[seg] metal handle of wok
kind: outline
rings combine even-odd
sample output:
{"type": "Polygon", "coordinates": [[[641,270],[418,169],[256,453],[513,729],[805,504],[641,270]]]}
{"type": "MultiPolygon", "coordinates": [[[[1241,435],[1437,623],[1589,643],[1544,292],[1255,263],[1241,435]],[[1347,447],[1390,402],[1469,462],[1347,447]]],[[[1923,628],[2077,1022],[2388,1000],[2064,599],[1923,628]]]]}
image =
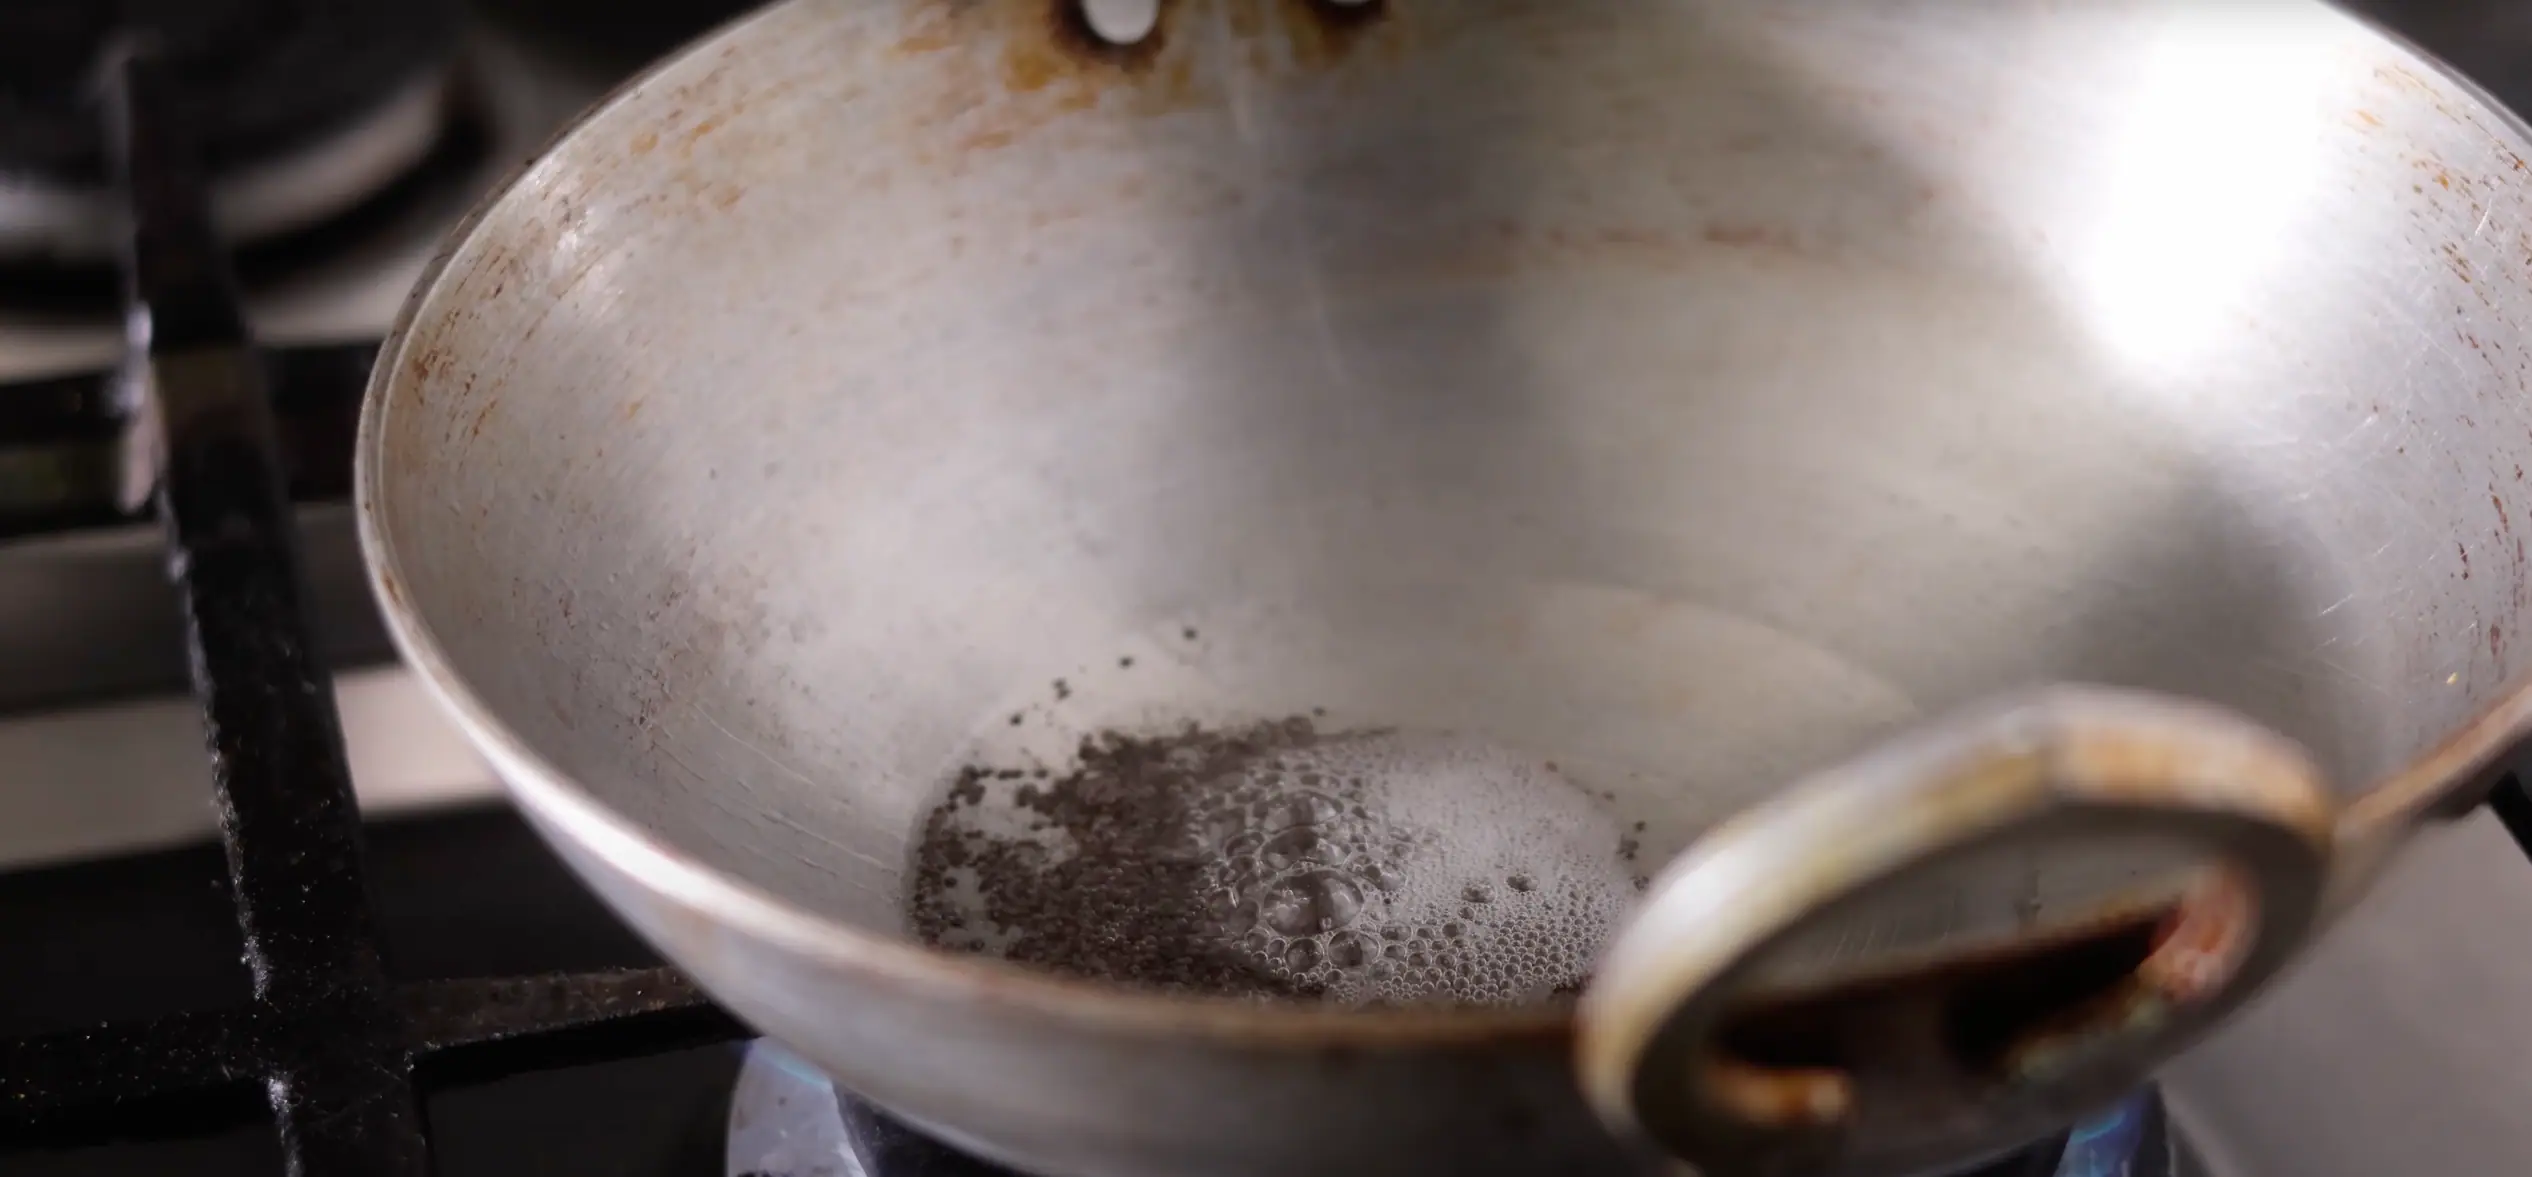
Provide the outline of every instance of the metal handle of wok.
{"type": "Polygon", "coordinates": [[[1818,775],[1708,835],[1665,872],[1605,960],[1582,1004],[1578,1065],[1585,1090],[1606,1120],[1710,1172],[1761,1177],[1837,1177],[1914,1172],[2020,1146],[2122,1096],[2273,976],[2314,929],[2330,895],[2338,812],[2323,776],[2300,747],[2249,720],[2212,707],[2130,692],[2060,687],[1954,716],[1818,775]],[[2116,858],[2158,846],[2173,865],[2056,923],[2015,922],[1918,944],[1877,942],[1867,963],[1825,958],[1817,949],[1871,905],[1913,893],[1941,897],[2017,863],[2116,858]]]}

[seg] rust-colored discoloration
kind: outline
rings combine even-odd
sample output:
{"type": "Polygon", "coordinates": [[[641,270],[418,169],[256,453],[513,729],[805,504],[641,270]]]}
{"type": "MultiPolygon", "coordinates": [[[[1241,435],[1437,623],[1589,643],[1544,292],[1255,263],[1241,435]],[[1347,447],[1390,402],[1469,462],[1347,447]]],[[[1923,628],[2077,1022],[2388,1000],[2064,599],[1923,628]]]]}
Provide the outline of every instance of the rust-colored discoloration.
{"type": "Polygon", "coordinates": [[[1061,54],[1131,70],[1147,69],[1171,43],[1183,20],[1188,3],[1165,0],[1159,4],[1156,23],[1146,35],[1130,44],[1107,40],[1092,28],[1080,0],[1040,0],[1045,23],[1045,45],[1055,54],[1061,54]]]}
{"type": "Polygon", "coordinates": [[[499,405],[498,397],[487,397],[471,419],[467,431],[470,440],[479,439],[486,425],[499,405]]]}
{"type": "Polygon", "coordinates": [[[1458,237],[1416,267],[1422,281],[1481,281],[1510,275],[1575,266],[1673,272],[1713,263],[1719,247],[1761,262],[1817,260],[1828,257],[1836,246],[1803,238],[1793,230],[1742,222],[1721,223],[1687,237],[1650,224],[1558,224],[1500,220],[1458,237]]]}
{"type": "Polygon", "coordinates": [[[1826,1068],[1774,1068],[1757,1066],[1727,1058],[1710,1059],[1704,1072],[1709,1096],[1728,1112],[1749,1123],[1773,1129],[1814,1128],[1834,1124],[1852,1115],[1854,1099],[1853,1082],[1844,1072],[1826,1068]]]}
{"type": "Polygon", "coordinates": [[[904,57],[925,56],[954,48],[959,44],[952,31],[945,23],[935,21],[921,25],[899,39],[891,49],[893,55],[904,57]]]}
{"type": "Polygon", "coordinates": [[[646,398],[636,397],[626,403],[622,411],[623,419],[629,422],[638,418],[646,403],[646,398]]]}
{"type": "Polygon", "coordinates": [[[2398,65],[2386,65],[2375,68],[2374,74],[2377,79],[2399,88],[2430,94],[2435,92],[2428,82],[2406,67],[2398,65]]]}
{"type": "Polygon", "coordinates": [[[2176,1004],[2193,1004],[2218,994],[2231,981],[2251,950],[2260,907],[2250,881],[2234,868],[2215,868],[2201,872],[2167,920],[2153,954],[2138,968],[2138,980],[2176,1004]]]}
{"type": "Polygon", "coordinates": [[[974,133],[960,140],[958,145],[961,149],[970,151],[989,150],[1006,146],[1013,142],[1014,132],[1005,128],[994,128],[974,133]]]}
{"type": "Polygon", "coordinates": [[[2379,128],[2383,126],[2383,120],[2371,111],[2360,108],[2353,112],[2355,119],[2368,128],[2379,128]]]}
{"type": "Polygon", "coordinates": [[[631,153],[637,156],[647,155],[656,148],[658,141],[658,132],[647,129],[638,133],[629,141],[628,146],[631,153]]]}
{"type": "Polygon", "coordinates": [[[2266,901],[2282,898],[2288,917],[2319,890],[2335,832],[2336,807],[2319,768],[2299,748],[2258,728],[2187,709],[2152,712],[2150,722],[2120,710],[2045,706],[2025,716],[2027,747],[1991,753],[1946,772],[1956,784],[1931,800],[1962,812],[1922,818],[1934,829],[1971,829],[2000,803],[1995,796],[2044,787],[2058,805],[2106,805],[2166,815],[2167,822],[2252,822],[2290,834],[2309,851],[2301,867],[2256,883],[2231,864],[2192,876],[2184,892],[2129,897],[2102,905],[2078,922],[1996,932],[1976,942],[1889,956],[1839,978],[1759,994],[1724,1019],[1716,1042],[1740,1062],[1781,1071],[1829,1068],[1854,1079],[1869,1120],[1891,1075],[1943,1086],[1962,1102],[1975,1102],[2000,1082],[2055,1082],[2097,1059],[2096,1049],[2187,1029],[2238,988],[2259,936],[2266,901]]]}
{"type": "Polygon", "coordinates": [[[1765,249],[1785,253],[1799,252],[1802,247],[1800,239],[1788,228],[1743,222],[1711,224],[1704,229],[1702,236],[1707,243],[1732,247],[1765,249]]]}
{"type": "Polygon", "coordinates": [[[1045,90],[1070,74],[1069,59],[1060,52],[1044,46],[1029,45],[1008,50],[1001,63],[1001,80],[1006,89],[1019,94],[1028,94],[1045,90]]]}
{"type": "Polygon", "coordinates": [[[2466,284],[2472,284],[2474,280],[2470,263],[2461,246],[2453,243],[2447,243],[2440,248],[2449,266],[2460,280],[2466,284]]]}
{"type": "Polygon", "coordinates": [[[916,135],[934,135],[945,149],[925,159],[956,167],[965,155],[1007,148],[1077,112],[1106,107],[1142,117],[1231,102],[1231,96],[1279,79],[1326,72],[1373,53],[1394,56],[1408,44],[1412,27],[1394,0],[1351,6],[1308,0],[1169,0],[1161,6],[1158,23],[1148,36],[1131,44],[1109,43],[1091,30],[1074,0],[940,0],[911,14],[908,28],[887,52],[893,57],[921,59],[925,82],[909,103],[916,135]]]}
{"type": "Polygon", "coordinates": [[[1357,42],[1375,32],[1391,15],[1391,0],[1363,0],[1349,5],[1331,0],[1287,0],[1284,11],[1296,14],[1283,21],[1283,27],[1289,37],[1295,62],[1305,67],[1323,67],[1341,60],[1356,47],[1357,42]]]}
{"type": "Polygon", "coordinates": [[[1816,1124],[1806,1112],[1835,1105],[1839,1116],[1880,1117],[1871,1107],[1904,1087],[1908,1103],[1944,1091],[1961,1103],[1975,1103],[2026,1065],[2031,1052],[2072,1041],[2074,1032],[2092,1033],[2139,988],[2136,971],[2152,954],[2174,903],[2111,906],[2089,918],[2012,939],[1959,948],[1940,958],[1871,964],[1830,982],[1751,996],[1725,1016],[1714,1039],[1721,1053],[1705,1072],[1710,1097],[1754,1125],[1780,1129],[1816,1124]]]}
{"type": "Polygon", "coordinates": [[[2001,1073],[2025,1081],[2045,1081],[2099,1046],[2164,1027],[2180,1010],[2217,998],[2230,987],[2253,948],[2261,912],[2252,881],[2235,868],[2215,867],[2199,871],[2179,899],[2155,921],[2150,950],[2128,979],[2019,1035],[2000,1056],[2001,1073]]]}
{"type": "MultiPolygon", "coordinates": [[[[2527,565],[2524,542],[2521,536],[2514,536],[2510,567],[2509,594],[2514,616],[2521,616],[2527,608],[2532,608],[2532,565],[2527,565]]],[[[2504,669],[2501,662],[2499,669],[2501,674],[2504,669]]]]}

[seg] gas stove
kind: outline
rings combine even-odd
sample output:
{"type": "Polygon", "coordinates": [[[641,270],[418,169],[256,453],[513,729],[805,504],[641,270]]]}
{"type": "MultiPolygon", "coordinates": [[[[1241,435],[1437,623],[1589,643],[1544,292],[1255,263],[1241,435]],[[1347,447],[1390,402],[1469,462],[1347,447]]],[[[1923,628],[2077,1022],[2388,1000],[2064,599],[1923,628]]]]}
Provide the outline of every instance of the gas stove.
{"type": "MultiPolygon", "coordinates": [[[[858,1103],[775,1043],[752,1040],[610,917],[499,802],[491,776],[393,658],[362,581],[345,497],[353,422],[373,349],[448,228],[577,112],[661,50],[739,7],[731,0],[534,0],[478,10],[424,0],[23,0],[0,8],[0,666],[0,765],[0,946],[0,1105],[0,1173],[581,1173],[924,1177],[995,1173],[858,1103]],[[150,416],[184,381],[163,373],[152,401],[123,365],[131,322],[149,321],[158,360],[234,343],[223,316],[253,333],[275,430],[239,470],[150,416]],[[209,244],[236,278],[206,306],[191,266],[209,244]],[[254,520],[262,542],[227,551],[204,520],[254,520]],[[311,622],[250,605],[274,585],[308,599],[311,622]],[[300,698],[239,684],[332,681],[300,698]],[[158,235],[129,248],[125,212],[158,235]],[[168,92],[209,99],[172,118],[168,92]],[[223,767],[203,753],[207,720],[223,767]]],[[[2517,1127],[2512,1096],[2531,1087],[2532,953],[2479,934],[2532,922],[2532,875],[2486,816],[2422,854],[2304,975],[2157,1088],[1975,1177],[2332,1177],[2384,1171],[2497,1172],[2532,1166],[2532,1128],[2517,1127]]]]}

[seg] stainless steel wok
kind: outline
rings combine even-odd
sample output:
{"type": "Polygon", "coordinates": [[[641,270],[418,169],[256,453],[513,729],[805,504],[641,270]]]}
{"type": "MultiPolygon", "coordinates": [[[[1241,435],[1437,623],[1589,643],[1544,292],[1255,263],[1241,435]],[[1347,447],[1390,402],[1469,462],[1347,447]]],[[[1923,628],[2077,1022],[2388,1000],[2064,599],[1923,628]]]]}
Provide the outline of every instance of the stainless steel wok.
{"type": "Polygon", "coordinates": [[[2138,1077],[2252,993],[2357,893],[2416,820],[2473,804],[2531,722],[2532,567],[2512,520],[2532,510],[2532,297],[2525,130],[2429,61],[2322,4],[2130,0],[1167,0],[1149,36],[1116,45],[1055,0],[790,0],[727,30],[615,96],[474,217],[412,300],[375,376],[361,435],[359,509],[375,581],[401,646],[573,866],[728,1005],[884,1106],[981,1153],[1060,1175],[1577,1172],[1670,1152],[1724,1173],[1900,1173],[2028,1140],[2138,1077]],[[1577,1018],[1562,1010],[1358,1012],[1171,998],[1097,988],[915,946],[899,915],[910,836],[960,758],[996,738],[1058,754],[1091,728],[1315,708],[1476,734],[1557,761],[1678,860],[1608,957],[1577,1018]],[[1957,985],[2046,976],[2138,927],[2141,949],[1971,1049],[1957,985]],[[1847,1026],[1824,1045],[1734,1045],[1760,998],[1847,1026]],[[2163,885],[2133,928],[2099,903],[2163,885]]]}

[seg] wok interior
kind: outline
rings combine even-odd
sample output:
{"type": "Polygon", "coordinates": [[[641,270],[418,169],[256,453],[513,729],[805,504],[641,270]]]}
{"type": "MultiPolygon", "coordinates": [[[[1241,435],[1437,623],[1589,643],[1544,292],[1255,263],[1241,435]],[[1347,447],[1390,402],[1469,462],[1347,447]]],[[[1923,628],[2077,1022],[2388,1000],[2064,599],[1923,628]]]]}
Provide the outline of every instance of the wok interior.
{"type": "Polygon", "coordinates": [[[838,3],[782,6],[600,112],[492,208],[423,299],[384,379],[371,489],[396,589],[458,679],[529,751],[672,848],[788,902],[875,933],[896,934],[908,840],[948,774],[980,746],[1061,754],[1090,728],[1328,709],[1347,720],[1467,730],[1550,759],[1647,829],[1645,860],[1657,863],[1715,820],[1919,717],[2016,685],[2066,679],[2160,689],[2232,705],[2304,742],[2352,789],[2432,745],[2513,680],[2526,567],[2508,515],[2527,455],[2516,132],[2430,69],[2327,11],[2109,2],[2038,14],[2019,4],[1405,3],[1342,39],[1272,0],[1173,4],[1151,60],[1120,66],[1050,42],[1037,5],[838,3]]]}

